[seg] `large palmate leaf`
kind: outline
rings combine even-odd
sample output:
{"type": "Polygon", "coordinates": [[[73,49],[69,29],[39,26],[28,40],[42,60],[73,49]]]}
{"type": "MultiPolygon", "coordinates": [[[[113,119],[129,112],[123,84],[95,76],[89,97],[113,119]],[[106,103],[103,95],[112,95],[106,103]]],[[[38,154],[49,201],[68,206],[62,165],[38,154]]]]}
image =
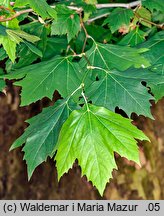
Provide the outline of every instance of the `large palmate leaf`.
{"type": "MultiPolygon", "coordinates": [[[[146,59],[139,55],[139,50],[128,47],[125,47],[113,45],[103,45],[99,43],[94,42],[93,46],[87,53],[86,51],[86,56],[91,66],[88,66],[88,70],[87,74],[92,74],[92,80],[98,77],[99,81],[95,81],[90,85],[88,85],[88,75],[85,82],[86,88],[86,93],[89,98],[97,105],[104,106],[114,111],[117,106],[122,109],[130,116],[132,112],[136,112],[139,116],[140,114],[148,116],[152,118],[150,111],[150,104],[149,100],[154,99],[148,92],[147,88],[141,85],[142,77],[144,74],[144,78],[148,76],[144,72],[137,75],[138,72],[133,73],[130,71],[125,73],[115,70],[111,70],[111,68],[116,68],[123,71],[127,69],[132,66],[139,67],[146,67],[150,65],[146,59]]],[[[155,77],[159,83],[158,77],[151,75],[150,81],[155,77]]]]}
{"type": "Polygon", "coordinates": [[[161,78],[161,82],[156,85],[155,86],[152,82],[151,89],[152,91],[156,100],[157,101],[163,97],[164,95],[164,52],[163,54],[164,46],[164,32],[161,31],[147,41],[138,46],[144,48],[148,48],[149,50],[148,52],[144,53],[144,56],[151,62],[152,66],[150,69],[155,73],[159,74],[161,78]]]}
{"type": "Polygon", "coordinates": [[[27,105],[29,104],[45,97],[52,99],[54,91],[58,90],[60,94],[64,97],[65,97],[71,94],[81,83],[81,72],[79,67],[77,63],[73,63],[72,61],[72,57],[55,57],[50,60],[41,62],[41,63],[31,65],[17,70],[17,71],[5,76],[6,78],[11,79],[18,79],[23,78],[23,79],[15,83],[15,85],[22,86],[21,99],[21,105],[27,105]]]}
{"type": "Polygon", "coordinates": [[[23,135],[16,140],[11,147],[11,150],[21,146],[25,143],[23,150],[25,153],[24,158],[26,161],[28,168],[28,173],[29,179],[37,166],[47,159],[48,156],[52,156],[53,149],[57,147],[56,146],[57,141],[59,132],[61,127],[64,122],[68,117],[70,112],[75,107],[72,104],[67,102],[67,100],[60,100],[62,101],[58,101],[55,105],[44,109],[41,113],[27,121],[30,125],[25,131],[23,135]]]}
{"type": "Polygon", "coordinates": [[[146,50],[127,47],[117,45],[107,44],[96,43],[94,40],[92,48],[86,52],[86,56],[91,66],[102,67],[102,68],[111,69],[115,68],[119,70],[123,71],[127,69],[132,66],[134,66],[136,68],[145,67],[143,68],[150,66],[149,62],[144,57],[139,54],[144,51],[146,50]]]}
{"type": "Polygon", "coordinates": [[[97,105],[103,106],[113,111],[118,107],[126,112],[129,117],[133,111],[134,112],[139,115],[143,115],[152,118],[150,110],[150,100],[154,99],[148,92],[148,88],[144,86],[140,83],[143,81],[147,82],[147,86],[151,86],[152,84],[158,86],[161,82],[161,78],[159,75],[152,72],[147,69],[128,69],[127,71],[121,72],[114,70],[104,70],[103,68],[95,69],[95,73],[100,74],[100,78],[98,81],[94,81],[86,90],[86,94],[93,103],[97,105]]]}
{"type": "Polygon", "coordinates": [[[80,30],[80,19],[78,14],[74,11],[69,10],[67,7],[61,6],[57,6],[55,10],[57,11],[57,16],[58,16],[57,20],[55,20],[53,21],[51,31],[52,29],[52,35],[63,35],[67,34],[68,41],[69,43],[71,39],[75,37],[80,30]]]}
{"type": "Polygon", "coordinates": [[[30,5],[31,8],[37,13],[45,19],[46,18],[51,17],[56,18],[56,14],[55,10],[50,7],[47,3],[46,0],[22,0],[24,1],[20,0],[16,0],[16,2],[14,6],[17,7],[28,5],[30,5]]]}
{"type": "Polygon", "coordinates": [[[122,156],[139,164],[139,159],[138,148],[136,144],[138,142],[134,139],[147,140],[149,139],[139,130],[135,126],[131,124],[131,120],[124,118],[119,115],[112,112],[102,107],[97,107],[93,105],[89,105],[78,111],[73,111],[62,127],[59,137],[58,144],[58,149],[56,157],[55,156],[59,180],[63,174],[69,170],[76,159],[78,159],[78,162],[81,167],[83,176],[84,175],[96,186],[102,196],[106,184],[112,176],[112,171],[117,168],[114,157],[114,152],[116,152],[122,156]]]}
{"type": "Polygon", "coordinates": [[[113,33],[119,29],[120,27],[129,26],[131,18],[133,17],[133,10],[129,9],[121,8],[116,8],[116,10],[115,8],[104,22],[104,24],[108,24],[110,28],[112,33],[113,33]]]}

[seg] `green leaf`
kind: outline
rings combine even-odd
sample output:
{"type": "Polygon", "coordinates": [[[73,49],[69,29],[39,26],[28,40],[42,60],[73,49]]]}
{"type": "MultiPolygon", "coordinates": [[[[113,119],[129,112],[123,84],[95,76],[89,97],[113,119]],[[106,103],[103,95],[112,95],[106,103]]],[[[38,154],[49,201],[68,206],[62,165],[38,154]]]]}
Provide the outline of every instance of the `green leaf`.
{"type": "Polygon", "coordinates": [[[160,23],[162,27],[162,23],[164,23],[164,13],[160,11],[154,11],[153,14],[153,18],[152,16],[153,22],[158,23],[160,23]]]}
{"type": "Polygon", "coordinates": [[[3,47],[1,48],[0,49],[0,61],[5,59],[6,57],[7,59],[7,55],[3,47]]]}
{"type": "Polygon", "coordinates": [[[43,57],[43,55],[41,51],[42,50],[40,50],[35,46],[33,44],[29,43],[26,41],[24,41],[24,42],[31,51],[37,55],[41,57],[43,57]]]}
{"type": "Polygon", "coordinates": [[[1,79],[0,80],[0,92],[4,89],[6,85],[5,86],[5,81],[1,79]]]}
{"type": "Polygon", "coordinates": [[[105,69],[111,69],[115,68],[119,70],[123,71],[133,66],[136,68],[144,67],[145,68],[149,66],[150,66],[149,62],[142,56],[140,54],[143,50],[127,47],[116,45],[108,44],[104,44],[98,43],[94,41],[92,48],[86,52],[86,56],[92,66],[97,67],[101,67],[105,69]]]}
{"type": "Polygon", "coordinates": [[[2,44],[4,49],[5,49],[6,52],[9,57],[12,61],[13,62],[15,61],[16,57],[16,47],[17,43],[15,41],[11,40],[10,36],[6,35],[8,36],[1,36],[0,34],[0,45],[2,44]]]}
{"type": "MultiPolygon", "coordinates": [[[[89,35],[92,36],[95,41],[100,42],[105,42],[103,41],[107,42],[110,41],[112,34],[110,34],[109,30],[102,27],[103,26],[95,25],[95,24],[93,25],[89,24],[91,25],[86,25],[86,29],[89,35]]],[[[84,42],[83,40],[82,42],[84,42]]]]}
{"type": "Polygon", "coordinates": [[[19,7],[23,6],[30,5],[31,8],[44,19],[51,17],[53,17],[55,19],[57,18],[55,10],[50,7],[47,3],[46,0],[38,0],[40,1],[36,0],[16,0],[14,7],[19,7]]]}
{"type": "Polygon", "coordinates": [[[7,30],[8,30],[7,28],[15,29],[19,29],[19,25],[17,24],[19,24],[17,19],[14,19],[5,23],[3,23],[4,27],[6,30],[5,36],[4,34],[0,35],[0,45],[2,44],[7,54],[12,61],[13,62],[15,61],[16,55],[16,47],[17,43],[8,33],[7,35],[7,30]]]}
{"type": "Polygon", "coordinates": [[[133,15],[133,10],[129,9],[121,8],[116,8],[116,10],[115,8],[104,22],[104,25],[108,24],[110,28],[112,33],[113,33],[119,29],[121,27],[125,26],[129,26],[131,18],[132,18],[134,14],[133,15]]]}
{"type": "Polygon", "coordinates": [[[47,97],[51,99],[52,99],[54,91],[58,90],[62,97],[65,97],[71,94],[76,88],[80,86],[81,82],[81,70],[78,65],[79,64],[71,62],[72,58],[73,57],[55,57],[50,60],[35,64],[19,69],[15,72],[11,73],[10,74],[6,76],[6,78],[11,79],[19,79],[24,77],[24,79],[15,83],[15,85],[20,86],[22,86],[21,99],[21,105],[24,106],[43,98],[43,97],[47,97]]]}
{"type": "Polygon", "coordinates": [[[78,163],[81,167],[82,171],[82,175],[86,175],[87,179],[93,183],[99,191],[102,196],[106,185],[106,184],[112,176],[112,171],[117,168],[114,157],[114,152],[116,152],[121,156],[139,163],[139,159],[138,148],[136,144],[138,142],[134,139],[147,140],[149,139],[139,130],[135,126],[131,124],[131,120],[124,118],[119,115],[112,112],[102,107],[97,107],[93,105],[88,105],[89,109],[86,107],[78,111],[73,111],[62,127],[59,137],[58,144],[58,149],[56,157],[55,156],[58,175],[58,180],[66,172],[71,168],[75,160],[78,159],[78,163]]]}
{"type": "MultiPolygon", "coordinates": [[[[2,79],[0,79],[0,92],[4,90],[2,89],[4,89],[6,85],[4,80],[2,79]]],[[[2,68],[0,68],[0,75],[4,74],[4,72],[2,68]]]]}
{"type": "Polygon", "coordinates": [[[48,38],[47,41],[45,50],[43,54],[43,59],[46,60],[50,59],[51,58],[55,55],[59,55],[64,51],[62,50],[66,50],[67,48],[67,44],[68,46],[66,38],[62,38],[52,37],[50,38],[48,38]]]}
{"type": "Polygon", "coordinates": [[[69,43],[73,37],[74,38],[77,35],[81,28],[80,25],[80,19],[78,14],[74,11],[68,9],[67,7],[63,6],[59,5],[61,6],[57,6],[55,9],[57,12],[57,20],[54,20],[52,24],[51,31],[52,31],[51,34],[54,35],[63,35],[67,34],[67,37],[69,43]]]}
{"type": "Polygon", "coordinates": [[[5,5],[3,6],[8,6],[9,2],[8,0],[0,0],[0,4],[5,5]]]}
{"type": "Polygon", "coordinates": [[[121,41],[117,44],[125,46],[126,45],[133,47],[145,41],[145,39],[146,33],[141,30],[138,28],[135,29],[123,37],[121,41]]]}
{"type": "Polygon", "coordinates": [[[155,35],[145,42],[139,45],[138,47],[141,48],[146,48],[150,51],[144,53],[143,55],[149,60],[152,65],[154,65],[163,64],[164,62],[164,55],[163,51],[164,47],[164,32],[162,31],[155,34],[155,35]]]}
{"type": "Polygon", "coordinates": [[[156,102],[164,96],[164,52],[163,54],[164,46],[164,32],[161,31],[156,34],[151,38],[145,42],[140,45],[139,46],[139,47],[144,48],[148,48],[149,50],[148,52],[144,53],[144,56],[149,60],[152,65],[153,66],[149,69],[153,71],[154,71],[155,74],[159,74],[161,79],[161,82],[156,85],[152,83],[152,85],[150,86],[156,100],[156,102]]]}
{"type": "Polygon", "coordinates": [[[151,86],[151,90],[153,93],[156,100],[156,102],[164,97],[164,64],[160,64],[158,65],[157,65],[151,69],[153,71],[158,74],[160,74],[161,80],[158,84],[156,84],[152,83],[151,86]]]}
{"type": "Polygon", "coordinates": [[[10,71],[14,70],[27,66],[31,64],[38,59],[38,55],[33,52],[28,48],[27,49],[27,45],[25,43],[21,43],[19,47],[18,48],[18,54],[17,54],[19,58],[18,62],[15,62],[9,70],[8,68],[8,72],[12,72],[10,71]]]}
{"type": "MultiPolygon", "coordinates": [[[[96,105],[103,106],[115,112],[115,108],[118,107],[126,112],[127,115],[129,116],[134,112],[139,115],[143,115],[149,117],[153,119],[150,110],[150,103],[149,101],[154,99],[148,92],[147,87],[143,86],[141,82],[145,81],[148,86],[156,85],[156,86],[162,82],[161,77],[157,74],[152,72],[147,69],[128,69],[127,71],[121,72],[114,70],[108,70],[102,68],[98,69],[95,69],[95,73],[98,74],[99,80],[94,82],[86,88],[86,94],[89,99],[96,105]]],[[[93,72],[94,74],[94,69],[93,72]]]]}
{"type": "Polygon", "coordinates": [[[19,29],[19,23],[17,19],[13,19],[13,20],[6,22],[3,23],[4,27],[6,30],[6,34],[4,35],[0,35],[0,45],[2,44],[7,54],[13,63],[15,61],[16,57],[16,50],[17,40],[16,42],[17,37],[15,38],[14,38],[9,34],[7,32],[10,28],[10,30],[13,29],[19,29]]]}
{"type": "Polygon", "coordinates": [[[164,4],[163,0],[142,0],[142,5],[146,7],[152,11],[155,9],[163,12],[164,10],[164,4]]]}
{"type": "Polygon", "coordinates": [[[0,44],[2,44],[7,53],[9,57],[12,61],[14,63],[16,56],[16,45],[20,43],[21,42],[25,42],[27,46],[27,43],[29,48],[33,50],[33,52],[37,53],[37,54],[41,55],[41,51],[40,53],[37,49],[37,52],[36,49],[38,48],[34,49],[35,47],[23,40],[24,39],[31,42],[32,43],[39,41],[40,39],[39,37],[32,35],[29,34],[21,30],[17,29],[16,30],[10,29],[6,29],[7,36],[0,35],[0,44]]]}
{"type": "Polygon", "coordinates": [[[7,35],[6,31],[6,27],[2,25],[0,25],[0,35],[6,36],[7,35]]]}
{"type": "MultiPolygon", "coordinates": [[[[27,59],[23,58],[24,54],[20,54],[20,58],[22,59],[22,62],[26,62],[28,63],[28,55],[30,59],[30,57],[34,57],[35,60],[36,60],[35,58],[38,58],[39,55],[43,60],[43,53],[47,51],[49,54],[49,50],[46,50],[47,42],[48,40],[47,35],[49,34],[49,30],[43,24],[36,22],[30,24],[29,23],[23,26],[22,29],[26,32],[27,32],[31,35],[36,35],[36,36],[41,39],[33,46],[30,42],[30,44],[25,41],[24,42],[28,48],[29,48],[31,52],[27,49],[25,54],[27,58],[27,59]],[[33,55],[34,52],[37,55],[33,55]]],[[[54,57],[55,53],[55,51],[48,59],[48,60],[53,57],[54,57]]],[[[33,62],[32,60],[31,64],[33,62]]],[[[54,51],[54,46],[53,49],[54,51]]],[[[25,66],[27,65],[22,65],[25,66]]],[[[21,45],[22,47],[22,44],[21,45]]]]}
{"type": "Polygon", "coordinates": [[[20,39],[24,39],[32,43],[34,43],[40,40],[40,38],[34,35],[31,35],[25,32],[26,31],[18,30],[14,30],[8,29],[6,30],[7,34],[19,39],[20,42],[24,41],[20,39]]]}
{"type": "Polygon", "coordinates": [[[151,21],[151,15],[150,11],[143,7],[139,7],[136,11],[136,13],[135,11],[136,15],[133,21],[134,26],[136,24],[138,23],[136,22],[139,22],[143,25],[149,27],[150,29],[152,25],[148,22],[147,22],[143,20],[151,21]]]}
{"type": "Polygon", "coordinates": [[[26,32],[31,35],[35,35],[36,36],[42,40],[46,41],[46,37],[49,33],[49,31],[48,27],[43,24],[42,24],[39,22],[31,22],[26,24],[22,26],[21,25],[22,30],[26,32]]]}
{"type": "Polygon", "coordinates": [[[49,156],[51,157],[55,147],[56,148],[57,148],[56,144],[58,139],[58,135],[62,125],[68,117],[70,112],[75,107],[72,104],[67,102],[67,100],[61,100],[57,102],[54,105],[44,109],[41,113],[27,121],[30,125],[25,131],[23,135],[16,140],[11,147],[10,150],[12,150],[23,145],[25,142],[25,147],[24,145],[23,150],[25,153],[24,158],[26,161],[28,168],[28,172],[29,180],[37,166],[47,159],[48,155],[49,156]]]}

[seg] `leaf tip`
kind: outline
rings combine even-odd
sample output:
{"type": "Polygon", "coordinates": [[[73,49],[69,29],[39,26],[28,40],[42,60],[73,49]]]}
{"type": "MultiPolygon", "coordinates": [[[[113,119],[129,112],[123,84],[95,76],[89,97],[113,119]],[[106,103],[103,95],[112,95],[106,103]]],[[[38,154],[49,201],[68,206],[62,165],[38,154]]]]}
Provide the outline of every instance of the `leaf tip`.
{"type": "Polygon", "coordinates": [[[59,182],[62,176],[63,175],[58,173],[57,176],[57,178],[58,182],[59,182]]]}
{"type": "Polygon", "coordinates": [[[10,152],[15,149],[14,145],[11,145],[10,149],[9,147],[9,152],[10,152]]]}
{"type": "MultiPolygon", "coordinates": [[[[30,181],[33,173],[35,171],[33,170],[32,170],[28,167],[27,171],[28,169],[28,181],[30,181]]],[[[28,166],[28,165],[27,164],[27,166],[28,166]]]]}

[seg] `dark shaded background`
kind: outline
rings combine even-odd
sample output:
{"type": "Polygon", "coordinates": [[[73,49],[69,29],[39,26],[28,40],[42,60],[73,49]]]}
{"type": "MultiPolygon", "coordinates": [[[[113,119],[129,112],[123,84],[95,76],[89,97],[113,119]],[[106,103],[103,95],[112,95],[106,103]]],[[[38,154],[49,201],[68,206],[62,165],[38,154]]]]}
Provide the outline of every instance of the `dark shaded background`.
{"type": "MultiPolygon", "coordinates": [[[[75,163],[73,170],[70,170],[69,174],[66,174],[58,184],[57,177],[54,161],[49,159],[47,163],[44,163],[36,169],[30,182],[27,181],[27,175],[25,162],[23,160],[23,154],[20,148],[9,153],[10,146],[15,139],[23,133],[24,129],[27,125],[24,121],[25,120],[41,111],[43,107],[48,106],[51,102],[46,99],[30,106],[19,108],[19,88],[13,87],[12,83],[8,83],[7,95],[3,94],[0,95],[0,199],[102,199],[95,188],[92,187],[91,184],[86,181],[85,177],[81,178],[80,168],[75,163]]],[[[141,168],[132,162],[127,161],[127,160],[116,155],[119,170],[113,172],[114,177],[107,186],[103,199],[164,199],[164,100],[162,100],[152,107],[152,111],[155,118],[155,121],[142,117],[137,117],[133,114],[134,123],[145,132],[147,136],[151,139],[151,143],[145,142],[139,143],[140,148],[141,168]]],[[[58,97],[56,93],[54,98],[58,97]]]]}

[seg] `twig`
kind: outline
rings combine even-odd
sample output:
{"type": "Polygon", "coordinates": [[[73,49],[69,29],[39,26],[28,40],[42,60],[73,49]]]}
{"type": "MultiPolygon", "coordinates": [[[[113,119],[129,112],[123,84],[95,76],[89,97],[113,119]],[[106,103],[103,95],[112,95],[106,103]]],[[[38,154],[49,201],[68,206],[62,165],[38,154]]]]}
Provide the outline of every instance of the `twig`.
{"type": "Polygon", "coordinates": [[[82,91],[81,95],[83,96],[87,109],[88,113],[90,110],[88,104],[87,99],[83,91],[82,91]]]}
{"type": "Polygon", "coordinates": [[[98,19],[100,19],[109,15],[111,13],[109,12],[104,14],[103,14],[90,19],[87,21],[88,23],[89,24],[94,21],[98,19]]]}
{"type": "Polygon", "coordinates": [[[135,2],[127,3],[115,3],[101,4],[96,4],[96,8],[98,9],[107,8],[122,7],[127,8],[131,8],[137,6],[141,4],[141,1],[133,1],[135,2]]]}
{"type": "Polygon", "coordinates": [[[81,13],[79,13],[80,18],[81,26],[83,29],[85,34],[85,38],[82,50],[82,53],[84,53],[84,52],[86,45],[88,37],[88,33],[83,22],[83,21],[81,13]]]}
{"type": "Polygon", "coordinates": [[[30,13],[28,12],[33,12],[33,9],[26,9],[28,10],[24,10],[17,12],[12,16],[7,18],[1,19],[0,18],[0,22],[4,22],[12,20],[17,17],[21,15],[21,14],[30,13]]]}
{"type": "Polygon", "coordinates": [[[164,23],[160,24],[157,24],[142,17],[141,18],[139,14],[135,12],[136,17],[138,18],[139,22],[145,22],[152,25],[156,26],[158,28],[164,29],[164,23]]]}
{"type": "MultiPolygon", "coordinates": [[[[83,8],[82,7],[68,6],[66,7],[72,10],[76,10],[75,11],[79,12],[83,11],[83,8]]],[[[56,8],[56,5],[52,5],[54,6],[51,6],[51,8],[56,8]]]]}
{"type": "MultiPolygon", "coordinates": [[[[33,12],[33,9],[26,9],[28,10],[24,10],[16,12],[13,16],[7,18],[1,19],[0,18],[0,22],[4,22],[12,20],[17,17],[21,15],[26,13],[33,12]]],[[[72,10],[77,10],[75,11],[80,12],[84,9],[81,8],[70,6],[67,7],[72,10]]],[[[57,6],[52,6],[50,7],[54,8],[57,6]]]]}

